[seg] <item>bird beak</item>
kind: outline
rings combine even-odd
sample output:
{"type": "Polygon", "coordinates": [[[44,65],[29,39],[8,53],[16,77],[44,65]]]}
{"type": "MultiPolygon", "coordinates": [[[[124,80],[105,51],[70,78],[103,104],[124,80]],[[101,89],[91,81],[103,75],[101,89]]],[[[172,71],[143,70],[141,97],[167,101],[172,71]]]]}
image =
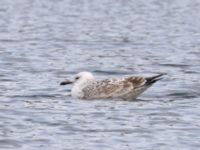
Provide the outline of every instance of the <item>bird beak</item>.
{"type": "Polygon", "coordinates": [[[59,84],[62,85],[72,84],[73,82],[74,81],[67,80],[64,81],[59,84]]]}

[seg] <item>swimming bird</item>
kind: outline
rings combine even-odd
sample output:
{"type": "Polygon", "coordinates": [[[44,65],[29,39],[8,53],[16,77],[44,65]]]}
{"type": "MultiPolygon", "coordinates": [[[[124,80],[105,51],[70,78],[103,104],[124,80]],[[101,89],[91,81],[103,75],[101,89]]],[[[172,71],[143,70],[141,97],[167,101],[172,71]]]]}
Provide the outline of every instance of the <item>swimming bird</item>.
{"type": "Polygon", "coordinates": [[[88,72],[81,72],[77,74],[76,74],[73,80],[66,80],[60,83],[60,85],[73,84],[73,86],[71,90],[71,95],[76,98],[83,99],[114,99],[133,100],[137,98],[137,97],[147,89],[152,86],[155,82],[161,79],[161,76],[165,75],[164,74],[160,74],[155,76],[148,77],[136,76],[132,76],[120,78],[116,78],[100,80],[96,80],[92,73],[88,72]]]}

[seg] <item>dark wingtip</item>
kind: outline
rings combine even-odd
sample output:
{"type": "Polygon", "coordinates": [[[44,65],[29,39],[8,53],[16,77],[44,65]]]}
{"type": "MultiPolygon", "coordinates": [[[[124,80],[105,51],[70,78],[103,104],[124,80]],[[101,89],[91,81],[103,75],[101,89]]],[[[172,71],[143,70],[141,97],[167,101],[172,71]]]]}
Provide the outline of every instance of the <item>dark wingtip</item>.
{"type": "Polygon", "coordinates": [[[150,85],[156,82],[158,82],[156,81],[163,79],[161,77],[164,75],[166,75],[166,73],[164,73],[151,77],[147,77],[146,80],[146,85],[150,85]]]}

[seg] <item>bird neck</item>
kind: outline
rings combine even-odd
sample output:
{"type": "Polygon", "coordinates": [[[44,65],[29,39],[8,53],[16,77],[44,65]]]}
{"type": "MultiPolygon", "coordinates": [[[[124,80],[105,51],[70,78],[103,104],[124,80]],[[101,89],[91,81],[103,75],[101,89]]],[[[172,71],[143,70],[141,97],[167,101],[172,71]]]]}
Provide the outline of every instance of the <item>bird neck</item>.
{"type": "Polygon", "coordinates": [[[72,89],[71,93],[73,97],[82,98],[84,97],[84,94],[83,89],[87,86],[89,86],[87,85],[93,82],[93,78],[92,80],[81,80],[76,82],[72,88],[72,89]]]}

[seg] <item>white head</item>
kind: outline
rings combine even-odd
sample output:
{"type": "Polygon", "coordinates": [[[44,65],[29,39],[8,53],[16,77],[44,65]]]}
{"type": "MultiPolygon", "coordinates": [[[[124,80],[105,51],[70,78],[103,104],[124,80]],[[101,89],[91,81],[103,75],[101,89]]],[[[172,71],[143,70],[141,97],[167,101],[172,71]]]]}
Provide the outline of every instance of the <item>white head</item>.
{"type": "Polygon", "coordinates": [[[73,84],[85,82],[89,81],[94,79],[94,75],[93,77],[92,73],[88,72],[81,72],[77,74],[76,74],[73,80],[72,81],[70,80],[66,80],[60,83],[60,85],[73,84]]]}

